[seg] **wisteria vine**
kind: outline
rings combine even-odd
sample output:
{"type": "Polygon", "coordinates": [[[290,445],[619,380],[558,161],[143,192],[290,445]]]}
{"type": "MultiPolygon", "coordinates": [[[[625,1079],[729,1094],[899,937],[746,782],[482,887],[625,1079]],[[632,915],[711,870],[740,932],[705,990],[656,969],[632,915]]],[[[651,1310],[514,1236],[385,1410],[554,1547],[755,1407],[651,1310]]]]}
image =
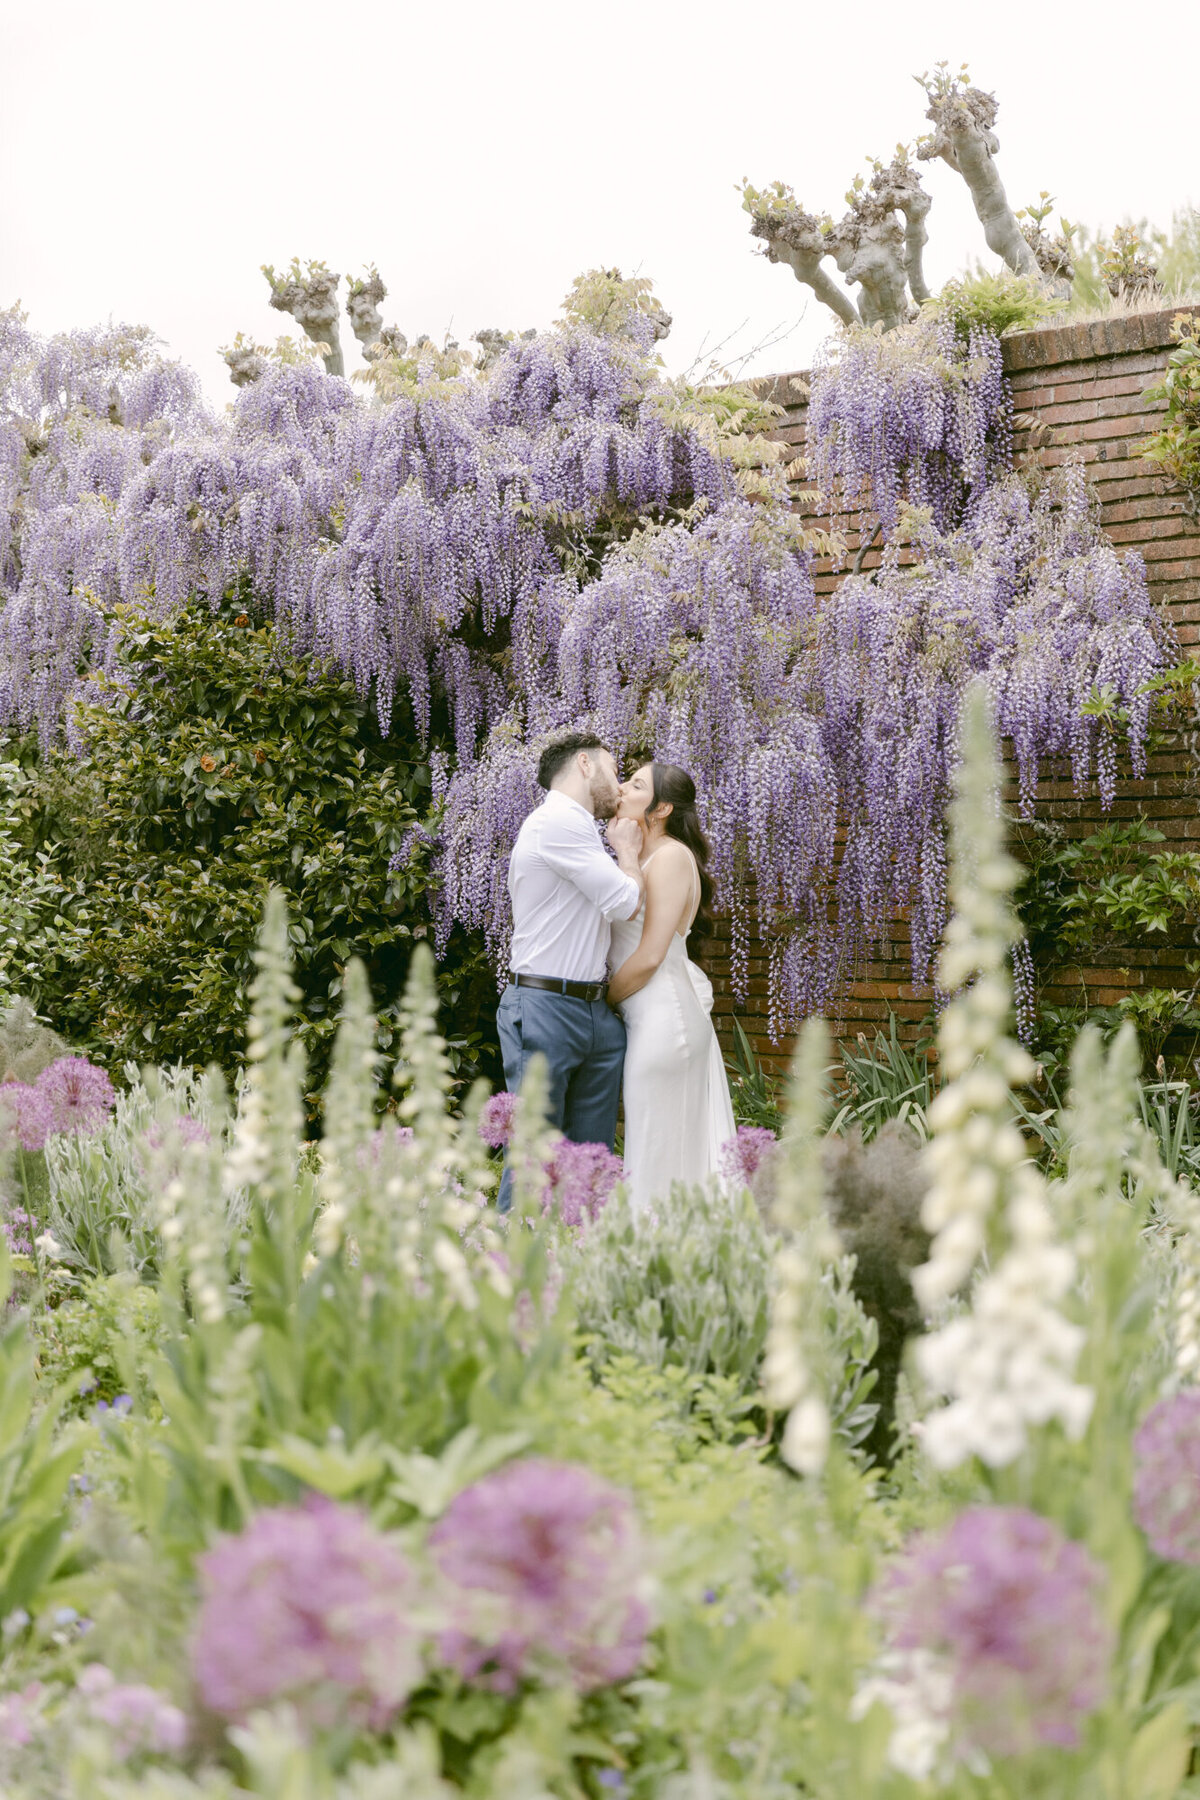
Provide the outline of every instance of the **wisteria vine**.
{"type": "Polygon", "coordinates": [[[996,340],[925,322],[890,335],[847,333],[816,370],[809,414],[809,471],[836,509],[879,522],[882,565],[820,600],[781,471],[744,478],[699,402],[661,376],[648,337],[603,334],[577,321],[511,345],[486,367],[390,401],[368,398],[312,364],[278,367],[244,388],[228,417],[212,417],[187,373],[159,357],[147,332],[120,328],[41,340],[15,312],[0,317],[0,727],[57,738],[115,654],[122,603],[167,614],[195,593],[216,602],[239,582],[272,614],[290,651],[345,670],[388,728],[402,699],[423,736],[436,715],[449,723],[455,754],[434,757],[441,920],[483,929],[501,967],[509,934],[504,869],[516,827],[534,801],[535,745],[566,724],[591,723],[620,753],[668,756],[693,771],[714,843],[714,873],[732,922],[735,984],[744,989],[753,934],[769,944],[772,1027],[828,1007],[900,909],[912,919],[913,980],[926,980],[946,911],[942,823],[965,683],[982,676],[1013,752],[1026,809],[1046,759],[1067,758],[1076,784],[1097,779],[1107,805],[1117,773],[1117,744],[1083,703],[1100,686],[1126,711],[1133,767],[1141,767],[1147,734],[1146,680],[1171,656],[1135,552],[1118,553],[1103,539],[1080,468],[1033,480],[1009,471],[1007,398],[996,340]]]}

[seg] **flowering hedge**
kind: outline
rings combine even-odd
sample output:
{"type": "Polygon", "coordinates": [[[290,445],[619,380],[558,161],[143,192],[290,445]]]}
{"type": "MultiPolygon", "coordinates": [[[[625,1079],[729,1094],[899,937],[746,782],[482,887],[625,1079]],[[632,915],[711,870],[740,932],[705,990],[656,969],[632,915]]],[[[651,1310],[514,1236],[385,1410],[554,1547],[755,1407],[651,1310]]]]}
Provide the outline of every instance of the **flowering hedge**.
{"type": "MultiPolygon", "coordinates": [[[[751,430],[766,417],[748,398],[693,391],[662,376],[648,319],[619,284],[591,313],[576,308],[559,329],[508,345],[489,367],[448,377],[430,360],[393,400],[367,399],[310,365],[274,368],[243,389],[228,421],[209,417],[183,371],[157,360],[144,334],[117,331],[39,340],[11,313],[0,335],[0,464],[12,538],[0,576],[0,720],[83,748],[91,727],[70,702],[106,697],[96,677],[118,657],[117,606],[131,602],[165,618],[198,596],[215,609],[244,588],[270,617],[288,653],[349,678],[386,733],[404,712],[424,745],[441,815],[434,851],[442,944],[455,924],[481,930],[502,965],[508,932],[503,866],[518,823],[534,797],[531,748],[564,723],[592,722],[623,756],[651,749],[692,769],[715,844],[715,875],[733,919],[735,979],[740,983],[756,904],[770,925],[772,1012],[777,1024],[828,1003],[898,905],[912,912],[914,977],[924,979],[945,914],[942,814],[955,758],[958,702],[972,676],[989,684],[1001,730],[1012,737],[1026,804],[1045,758],[1068,756],[1077,783],[1096,775],[1110,797],[1117,760],[1109,725],[1082,707],[1098,689],[1124,714],[1135,769],[1146,744],[1146,682],[1170,654],[1150,609],[1140,559],[1103,543],[1079,471],[1033,483],[1007,472],[1008,405],[995,338],[931,325],[843,338],[814,375],[810,471],[839,506],[882,529],[884,566],[819,603],[782,471],[751,430]]],[[[428,852],[429,828],[406,833],[395,866],[428,852]]]]}

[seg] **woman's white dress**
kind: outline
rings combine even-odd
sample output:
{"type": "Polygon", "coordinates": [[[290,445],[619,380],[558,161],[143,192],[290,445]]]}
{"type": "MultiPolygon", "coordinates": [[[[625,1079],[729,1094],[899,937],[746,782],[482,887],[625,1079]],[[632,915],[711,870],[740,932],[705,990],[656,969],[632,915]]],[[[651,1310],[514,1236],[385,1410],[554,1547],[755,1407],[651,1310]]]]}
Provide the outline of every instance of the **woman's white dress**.
{"type": "MultiPolygon", "coordinates": [[[[700,1184],[721,1173],[721,1151],[737,1133],[721,1051],[711,1020],[713,989],[706,975],[687,957],[687,936],[675,933],[662,963],[645,986],[618,1005],[628,1030],[623,1080],[625,1178],[635,1216],[644,1212],[657,1197],[668,1195],[673,1183],[700,1184]]],[[[639,945],[644,921],[644,901],[634,918],[612,924],[610,960],[614,973],[639,945]]]]}

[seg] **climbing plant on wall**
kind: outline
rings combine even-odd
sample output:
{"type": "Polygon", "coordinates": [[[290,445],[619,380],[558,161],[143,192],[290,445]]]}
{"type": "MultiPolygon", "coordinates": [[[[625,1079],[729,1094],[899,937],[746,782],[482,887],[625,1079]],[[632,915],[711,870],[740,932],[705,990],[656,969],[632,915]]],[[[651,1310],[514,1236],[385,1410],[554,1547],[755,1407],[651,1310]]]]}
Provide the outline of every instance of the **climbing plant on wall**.
{"type": "MultiPolygon", "coordinates": [[[[771,945],[771,1008],[776,1026],[830,1002],[898,905],[912,912],[914,975],[923,978],[944,914],[942,823],[964,684],[981,674],[1014,748],[1026,804],[1045,757],[1069,756],[1076,779],[1115,780],[1117,743],[1084,706],[1098,686],[1115,696],[1135,766],[1146,740],[1145,684],[1166,658],[1137,558],[1104,543],[1079,472],[1025,481],[1007,468],[1008,405],[995,337],[934,319],[889,335],[854,330],[833,346],[814,375],[810,469],[835,511],[879,530],[883,563],[817,603],[810,542],[792,511],[785,469],[757,432],[769,416],[746,392],[703,392],[665,377],[654,346],[668,323],[645,285],[599,270],[578,282],[555,330],[481,345],[480,356],[375,345],[369,394],[313,363],[260,356],[227,420],[208,416],[183,372],[158,360],[144,334],[75,335],[42,343],[15,314],[4,322],[3,468],[9,524],[0,629],[0,704],[7,727],[88,748],[81,699],[105,702],[99,675],[115,676],[115,609],[132,601],[161,619],[199,601],[215,609],[243,585],[297,666],[341,674],[372,713],[383,742],[403,713],[428,761],[434,808],[390,857],[396,875],[411,857],[432,857],[441,943],[456,926],[481,931],[501,967],[507,939],[504,862],[520,818],[535,799],[532,751],[549,732],[586,719],[623,755],[651,751],[686,764],[697,778],[741,976],[757,910],[771,945]]],[[[121,667],[136,715],[138,671],[121,667]]]]}

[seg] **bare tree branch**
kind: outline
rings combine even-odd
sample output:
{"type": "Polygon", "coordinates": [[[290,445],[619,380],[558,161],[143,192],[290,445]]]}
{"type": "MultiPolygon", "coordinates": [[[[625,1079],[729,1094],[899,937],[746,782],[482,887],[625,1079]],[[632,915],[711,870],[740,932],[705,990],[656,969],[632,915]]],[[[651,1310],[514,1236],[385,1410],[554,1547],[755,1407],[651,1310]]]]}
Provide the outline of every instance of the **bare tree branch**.
{"type": "Polygon", "coordinates": [[[366,280],[356,279],[350,283],[345,309],[355,336],[363,348],[364,354],[378,341],[383,327],[382,315],[379,309],[388,292],[375,266],[370,266],[366,280]]]}
{"type": "Polygon", "coordinates": [[[1015,273],[1039,276],[1038,262],[1015,217],[994,161],[1000,143],[992,129],[998,109],[995,97],[967,84],[959,77],[948,77],[942,64],[936,74],[924,81],[930,103],[926,115],[934,124],[934,134],[918,142],[917,156],[925,161],[939,156],[964,178],[989,246],[1015,273]]]}
{"type": "Polygon", "coordinates": [[[321,262],[310,262],[304,272],[296,259],[289,270],[279,277],[270,265],[263,265],[263,272],[271,286],[270,306],[292,315],[311,341],[324,348],[326,369],[329,373],[340,376],[344,374],[344,363],[339,335],[337,291],[340,277],[321,262]]]}

